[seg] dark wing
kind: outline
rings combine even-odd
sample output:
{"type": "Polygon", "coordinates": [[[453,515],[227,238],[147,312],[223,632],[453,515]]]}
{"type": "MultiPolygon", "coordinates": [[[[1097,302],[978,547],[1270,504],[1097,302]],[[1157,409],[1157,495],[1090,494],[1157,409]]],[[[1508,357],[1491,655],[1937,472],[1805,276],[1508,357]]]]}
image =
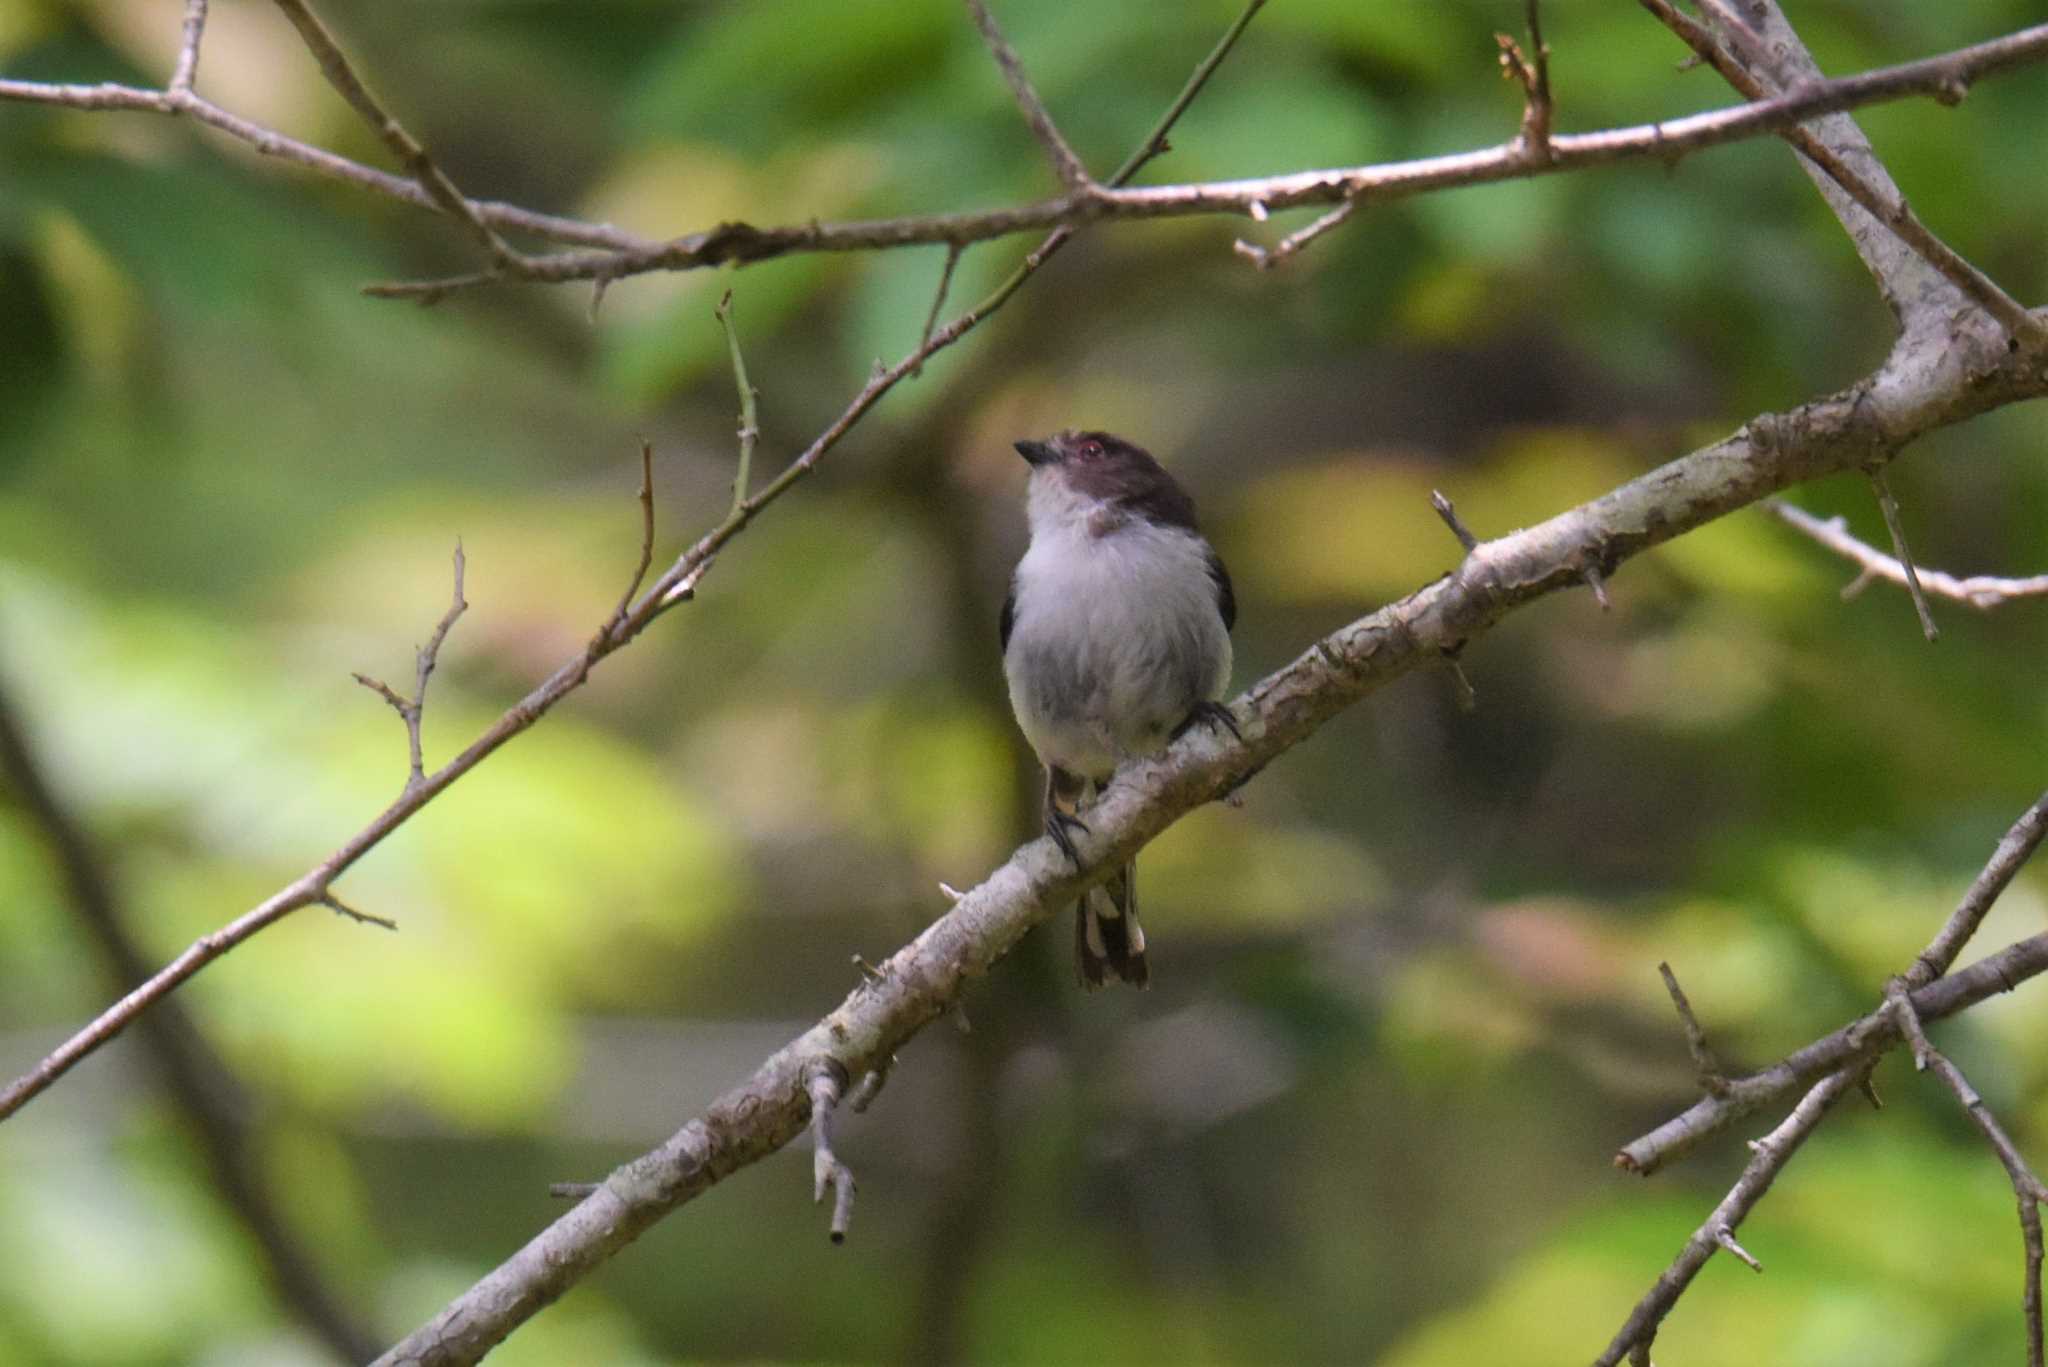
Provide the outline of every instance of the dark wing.
{"type": "Polygon", "coordinates": [[[999,636],[1001,648],[1005,652],[1015,624],[1016,610],[1016,591],[1013,583],[1002,605],[999,622],[999,636]]]}
{"type": "Polygon", "coordinates": [[[1211,547],[1207,553],[1207,570],[1216,590],[1219,611],[1226,630],[1233,629],[1236,617],[1236,603],[1231,578],[1220,558],[1211,547]]]}

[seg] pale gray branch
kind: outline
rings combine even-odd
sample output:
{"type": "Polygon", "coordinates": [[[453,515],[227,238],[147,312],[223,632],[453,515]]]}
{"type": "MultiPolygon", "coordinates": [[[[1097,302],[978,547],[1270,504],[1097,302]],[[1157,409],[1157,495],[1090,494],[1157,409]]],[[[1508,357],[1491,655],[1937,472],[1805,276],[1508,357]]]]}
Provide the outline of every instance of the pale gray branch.
{"type": "MultiPolygon", "coordinates": [[[[1822,519],[1782,500],[1770,500],[1762,505],[1764,511],[1859,567],[1859,575],[1852,588],[1876,578],[1904,587],[1908,583],[1905,567],[1899,560],[1850,535],[1841,517],[1822,519]]],[[[1916,566],[1917,577],[1926,593],[1985,612],[2018,599],[2048,597],[2048,575],[2014,578],[1981,575],[1964,577],[1916,566]]]]}

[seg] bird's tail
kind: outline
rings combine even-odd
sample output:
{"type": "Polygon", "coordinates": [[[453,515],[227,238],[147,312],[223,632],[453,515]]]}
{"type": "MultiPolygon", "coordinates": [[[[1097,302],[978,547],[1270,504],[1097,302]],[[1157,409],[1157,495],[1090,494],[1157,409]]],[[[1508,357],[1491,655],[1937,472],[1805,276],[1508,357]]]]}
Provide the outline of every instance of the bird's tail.
{"type": "Polygon", "coordinates": [[[1076,956],[1079,979],[1083,987],[1093,991],[1115,978],[1140,988],[1148,985],[1149,973],[1145,955],[1146,940],[1138,921],[1135,893],[1135,864],[1128,863],[1102,884],[1090,890],[1076,907],[1076,956]]]}

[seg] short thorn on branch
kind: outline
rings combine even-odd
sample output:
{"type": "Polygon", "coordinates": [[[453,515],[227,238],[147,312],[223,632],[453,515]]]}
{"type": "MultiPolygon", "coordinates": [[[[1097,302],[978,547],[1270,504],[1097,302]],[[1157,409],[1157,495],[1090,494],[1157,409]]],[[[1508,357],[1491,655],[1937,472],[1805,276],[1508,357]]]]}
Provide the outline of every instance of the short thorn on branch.
{"type": "Polygon", "coordinates": [[[806,1086],[811,1105],[811,1130],[814,1146],[814,1202],[822,1202],[828,1186],[834,1191],[835,1197],[829,1237],[834,1244],[843,1243],[849,1228],[856,1186],[852,1171],[836,1157],[832,1142],[833,1121],[845,1086],[845,1070],[836,1060],[824,1059],[812,1064],[808,1071],[806,1086]]]}
{"type": "Polygon", "coordinates": [[[1451,500],[1440,491],[1432,489],[1430,499],[1432,508],[1458,541],[1468,555],[1476,549],[1479,543],[1477,538],[1460,519],[1451,500]]]}
{"type": "Polygon", "coordinates": [[[375,925],[393,931],[399,930],[398,922],[394,919],[362,911],[346,904],[331,893],[323,893],[318,900],[320,904],[325,906],[337,914],[360,923],[375,925]]]}
{"type": "Polygon", "coordinates": [[[1906,540],[1898,504],[1891,492],[1881,467],[1872,467],[1868,476],[1877,499],[1893,544],[1894,555],[1902,570],[1904,581],[1919,620],[1925,639],[1931,644],[1939,639],[1939,630],[1933,619],[1928,601],[1906,540]]]}
{"type": "Polygon", "coordinates": [[[1763,1270],[1761,1263],[1736,1240],[1731,1229],[1725,1223],[1715,1227],[1714,1236],[1718,1245],[1756,1272],[1760,1274],[1763,1270]]]}

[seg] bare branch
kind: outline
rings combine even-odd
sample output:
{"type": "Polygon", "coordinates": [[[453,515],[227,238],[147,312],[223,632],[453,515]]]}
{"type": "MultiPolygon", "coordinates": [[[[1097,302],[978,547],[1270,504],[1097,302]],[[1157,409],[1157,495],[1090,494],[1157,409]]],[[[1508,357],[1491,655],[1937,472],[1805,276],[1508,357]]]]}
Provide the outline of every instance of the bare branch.
{"type": "Polygon", "coordinates": [[[1632,1354],[1647,1362],[1649,1348],[1663,1320],[1716,1249],[1726,1247],[1759,1273],[1762,1267],[1734,1242],[1733,1231],[1769,1190],[1775,1178],[1840,1097],[1853,1089],[1866,1065],[1829,1074],[1813,1085],[1785,1120],[1761,1140],[1751,1141],[1752,1157],[1734,1186],[1691,1236],[1678,1255],[1638,1304],[1605,1350],[1595,1361],[1595,1367],[1613,1367],[1632,1354]]]}
{"type": "Polygon", "coordinates": [[[321,896],[318,901],[337,914],[361,924],[372,924],[394,932],[399,929],[397,921],[391,918],[361,911],[343,902],[330,892],[321,896]]]}
{"type": "MultiPolygon", "coordinates": [[[[1667,122],[1550,138],[1551,160],[1532,164],[1516,141],[1499,147],[1385,165],[1311,171],[1247,180],[1117,190],[1105,188],[997,210],[838,223],[814,222],[767,228],[732,222],[660,243],[649,243],[604,225],[584,224],[496,204],[468,203],[480,222],[607,249],[525,258],[517,279],[552,282],[619,278],[633,274],[758,261],[794,253],[886,249],[926,243],[971,243],[1018,233],[1103,220],[1259,213],[1356,199],[1379,202],[1454,186],[1485,184],[1647,157],[1668,162],[1701,149],[1777,131],[1816,116],[1884,101],[1928,94],[1950,102],[1977,79],[2048,58],[2048,25],[2037,25],[1991,41],[1923,60],[1808,85],[1782,96],[1667,122]]],[[[404,201],[436,208],[439,201],[418,186],[274,134],[194,97],[116,85],[83,86],[0,80],[0,99],[98,109],[189,115],[273,154],[404,201]]],[[[501,279],[498,272],[408,288],[444,293],[501,279]]],[[[1141,163],[1165,147],[1164,119],[1133,162],[1141,163]]],[[[1218,51],[1224,51],[1259,4],[1252,2],[1218,51]]],[[[1213,62],[1196,72],[1185,99],[1206,79],[1213,62]]],[[[1120,185],[1128,174],[1110,177],[1107,186],[1120,185]]]]}
{"type": "Polygon", "coordinates": [[[1013,94],[1032,132],[1044,147],[1059,179],[1071,191],[1086,191],[1093,183],[1084,164],[1058,130],[1023,68],[1020,60],[983,0],[965,0],[966,6],[1013,94]]]}
{"type": "MultiPolygon", "coordinates": [[[[2012,824],[1940,930],[1902,977],[1912,996],[1912,1007],[1920,1019],[1939,1019],[2048,969],[2048,933],[2020,941],[1958,973],[1943,978],[1990,908],[2048,833],[2048,793],[2044,793],[2012,824]]],[[[1727,1081],[1725,1091],[1705,1097],[1678,1116],[1620,1149],[1615,1166],[1642,1174],[1652,1173],[1752,1112],[1780,1100],[1826,1074],[1849,1067],[1896,1045],[1899,1035],[1893,1009],[1887,1005],[1755,1074],[1727,1081]]]]}
{"type": "Polygon", "coordinates": [[[208,0],[187,0],[182,27],[181,44],[168,91],[173,94],[184,92],[189,93],[196,77],[201,44],[208,15],[208,0]]]}
{"type": "MultiPolygon", "coordinates": [[[[1854,587],[1875,578],[1903,586],[1907,583],[1904,564],[1849,534],[1841,517],[1822,519],[1782,500],[1767,500],[1761,509],[1824,547],[1856,564],[1860,572],[1854,587]]],[[[1915,569],[1925,593],[1987,612],[2014,600],[2048,597],[2048,574],[2019,579],[1994,576],[1960,577],[1938,570],[1915,569]]]]}
{"type": "Polygon", "coordinates": [[[1872,467],[1867,473],[1893,544],[1896,561],[1900,565],[1904,581],[1926,640],[1931,644],[1939,639],[1939,631],[1934,621],[1905,537],[1899,509],[1881,467],[1872,467]]]}

